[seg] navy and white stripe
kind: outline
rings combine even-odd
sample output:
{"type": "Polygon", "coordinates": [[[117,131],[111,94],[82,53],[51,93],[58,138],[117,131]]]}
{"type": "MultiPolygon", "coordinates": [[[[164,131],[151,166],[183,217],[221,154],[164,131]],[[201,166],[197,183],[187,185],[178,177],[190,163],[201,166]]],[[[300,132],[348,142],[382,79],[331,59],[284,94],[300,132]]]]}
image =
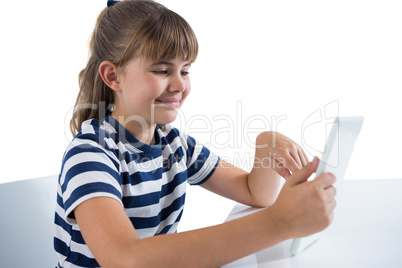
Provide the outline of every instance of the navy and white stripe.
{"type": "Polygon", "coordinates": [[[140,238],[145,238],[160,234],[175,233],[183,211],[187,183],[194,185],[202,184],[210,177],[219,162],[219,158],[203,146],[199,144],[191,137],[183,134],[168,124],[164,130],[157,127],[155,134],[155,145],[147,145],[140,142],[128,132],[109,115],[104,120],[98,121],[93,119],[84,122],[80,133],[76,136],[67,149],[63,158],[62,168],[59,177],[57,204],[55,215],[55,230],[54,245],[59,261],[59,267],[99,267],[91,252],[85,244],[74,216],[73,211],[81,203],[91,198],[100,196],[113,198],[120,202],[134,226],[140,238]]]}

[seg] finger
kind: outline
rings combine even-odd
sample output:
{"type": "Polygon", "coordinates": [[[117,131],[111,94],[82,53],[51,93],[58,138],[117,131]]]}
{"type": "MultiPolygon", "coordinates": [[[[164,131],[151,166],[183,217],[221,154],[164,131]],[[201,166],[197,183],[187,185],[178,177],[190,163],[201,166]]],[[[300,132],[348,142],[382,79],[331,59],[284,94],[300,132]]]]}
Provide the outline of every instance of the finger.
{"type": "Polygon", "coordinates": [[[302,162],[299,155],[298,150],[294,151],[289,152],[290,156],[292,157],[296,164],[296,167],[297,169],[291,172],[295,172],[297,170],[301,169],[303,167],[302,162]]]}
{"type": "Polygon", "coordinates": [[[284,160],[284,164],[287,169],[288,169],[293,173],[301,169],[302,166],[295,160],[298,159],[298,154],[296,153],[297,154],[290,152],[289,153],[286,158],[288,159],[282,159],[284,160]]]}
{"type": "Polygon", "coordinates": [[[332,185],[324,189],[328,198],[331,199],[333,199],[336,195],[336,188],[332,185]]]}
{"type": "Polygon", "coordinates": [[[332,212],[335,208],[337,204],[335,199],[332,199],[329,204],[328,206],[330,210],[331,208],[332,212]]]}
{"type": "Polygon", "coordinates": [[[303,167],[307,165],[309,161],[308,157],[304,151],[305,150],[300,149],[302,150],[299,150],[299,157],[302,161],[302,165],[303,167]]]}
{"type": "Polygon", "coordinates": [[[330,173],[324,173],[319,176],[320,177],[315,178],[312,182],[318,184],[320,188],[325,189],[331,186],[336,182],[336,178],[334,174],[330,173]]]}
{"type": "Polygon", "coordinates": [[[330,202],[332,203],[327,204],[326,209],[327,212],[326,213],[328,221],[327,222],[327,226],[333,221],[334,217],[334,210],[336,206],[336,202],[334,199],[330,202]]]}
{"type": "Polygon", "coordinates": [[[291,174],[289,170],[285,168],[277,168],[279,169],[274,169],[278,174],[286,180],[291,176],[291,174]]]}
{"type": "Polygon", "coordinates": [[[323,190],[322,196],[322,200],[326,205],[327,206],[335,200],[336,192],[336,190],[334,186],[330,186],[324,189],[323,190]]]}
{"type": "Polygon", "coordinates": [[[306,181],[316,170],[318,166],[319,160],[317,157],[314,157],[312,161],[309,163],[303,168],[292,174],[287,180],[287,182],[291,185],[296,185],[306,181]]]}
{"type": "Polygon", "coordinates": [[[327,203],[326,207],[326,211],[327,211],[330,222],[332,222],[334,215],[334,209],[335,209],[337,204],[335,199],[331,199],[330,202],[327,203]]]}
{"type": "Polygon", "coordinates": [[[286,179],[291,175],[290,171],[286,168],[283,162],[285,161],[282,159],[280,159],[272,158],[274,162],[273,169],[282,177],[286,179]]]}

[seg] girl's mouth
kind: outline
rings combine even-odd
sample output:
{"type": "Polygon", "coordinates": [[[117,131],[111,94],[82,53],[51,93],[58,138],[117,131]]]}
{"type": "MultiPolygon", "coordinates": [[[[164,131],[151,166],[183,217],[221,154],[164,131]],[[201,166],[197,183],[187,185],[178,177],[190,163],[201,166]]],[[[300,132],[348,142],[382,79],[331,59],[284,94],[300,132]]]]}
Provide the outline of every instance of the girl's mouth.
{"type": "Polygon", "coordinates": [[[170,99],[157,99],[156,102],[157,105],[161,105],[166,106],[170,108],[176,109],[180,107],[180,102],[181,98],[172,98],[170,99]]]}

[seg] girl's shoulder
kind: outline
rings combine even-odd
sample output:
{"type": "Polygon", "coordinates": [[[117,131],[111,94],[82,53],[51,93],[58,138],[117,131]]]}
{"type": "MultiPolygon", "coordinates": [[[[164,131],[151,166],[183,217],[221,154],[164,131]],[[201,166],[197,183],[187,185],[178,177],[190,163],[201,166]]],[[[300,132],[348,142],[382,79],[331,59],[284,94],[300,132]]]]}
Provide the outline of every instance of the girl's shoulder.
{"type": "Polygon", "coordinates": [[[88,152],[95,151],[113,151],[117,148],[112,133],[114,132],[109,129],[108,125],[95,119],[90,119],[83,122],[81,126],[81,130],[73,139],[70,143],[66,151],[66,152],[73,151],[77,153],[88,151],[88,152]]]}

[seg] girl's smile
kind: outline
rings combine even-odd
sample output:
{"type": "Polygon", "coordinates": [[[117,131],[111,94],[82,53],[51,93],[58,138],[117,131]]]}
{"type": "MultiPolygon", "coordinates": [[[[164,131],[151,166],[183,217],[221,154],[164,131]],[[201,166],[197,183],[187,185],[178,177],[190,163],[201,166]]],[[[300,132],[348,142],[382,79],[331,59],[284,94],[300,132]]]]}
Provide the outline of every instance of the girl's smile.
{"type": "Polygon", "coordinates": [[[172,98],[170,99],[157,99],[156,101],[156,105],[163,105],[174,109],[178,109],[181,105],[180,101],[181,101],[182,98],[172,98]]]}

